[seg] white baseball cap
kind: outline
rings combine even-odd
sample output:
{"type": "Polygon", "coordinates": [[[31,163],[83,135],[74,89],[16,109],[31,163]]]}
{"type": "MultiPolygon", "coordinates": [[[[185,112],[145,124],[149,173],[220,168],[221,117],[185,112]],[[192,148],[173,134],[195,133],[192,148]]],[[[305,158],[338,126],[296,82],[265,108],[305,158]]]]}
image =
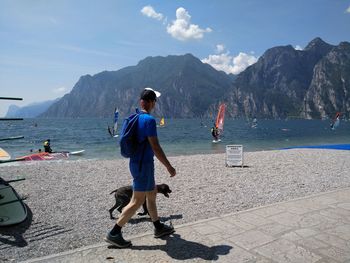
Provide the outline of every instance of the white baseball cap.
{"type": "Polygon", "coordinates": [[[146,87],[145,90],[149,90],[154,92],[155,93],[157,98],[161,96],[161,93],[149,87],[146,87]]]}

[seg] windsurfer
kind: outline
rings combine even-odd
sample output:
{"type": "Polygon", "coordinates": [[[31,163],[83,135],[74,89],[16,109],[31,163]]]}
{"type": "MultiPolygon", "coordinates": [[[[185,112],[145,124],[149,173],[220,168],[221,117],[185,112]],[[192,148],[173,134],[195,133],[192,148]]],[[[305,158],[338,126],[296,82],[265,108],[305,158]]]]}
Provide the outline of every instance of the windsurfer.
{"type": "Polygon", "coordinates": [[[108,133],[111,134],[109,135],[113,137],[112,129],[109,125],[108,128],[108,133]]]}
{"type": "Polygon", "coordinates": [[[334,119],[330,125],[331,129],[333,130],[339,126],[340,120],[340,112],[337,112],[334,118],[334,119]]]}
{"type": "Polygon", "coordinates": [[[108,124],[108,129],[107,127],[108,133],[109,133],[111,137],[118,137],[117,133],[118,127],[118,121],[119,111],[116,107],[115,109],[114,114],[114,126],[109,126],[108,124]]]}
{"type": "Polygon", "coordinates": [[[214,124],[211,130],[211,133],[215,141],[216,140],[217,142],[219,134],[218,130],[218,126],[217,128],[215,124],[214,124]]]}

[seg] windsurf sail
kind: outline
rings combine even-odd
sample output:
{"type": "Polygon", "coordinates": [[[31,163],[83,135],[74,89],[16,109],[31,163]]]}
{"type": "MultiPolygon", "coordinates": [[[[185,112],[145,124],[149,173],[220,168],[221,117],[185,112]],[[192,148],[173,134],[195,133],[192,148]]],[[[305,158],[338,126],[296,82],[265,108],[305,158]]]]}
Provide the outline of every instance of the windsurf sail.
{"type": "Polygon", "coordinates": [[[0,149],[0,161],[7,161],[11,159],[11,158],[10,154],[6,152],[6,151],[1,148],[0,149]]]}
{"type": "Polygon", "coordinates": [[[34,161],[51,160],[57,160],[69,158],[69,153],[67,152],[57,152],[53,153],[41,152],[39,153],[31,154],[26,156],[22,156],[17,158],[19,160],[30,161],[34,161]]]}
{"type": "Polygon", "coordinates": [[[160,127],[164,127],[165,126],[165,122],[164,117],[162,117],[159,124],[160,127]]]}
{"type": "Polygon", "coordinates": [[[337,112],[331,124],[331,126],[330,124],[332,130],[336,129],[340,124],[340,114],[341,116],[340,112],[337,112]]]}
{"type": "Polygon", "coordinates": [[[258,124],[257,118],[254,118],[252,122],[251,128],[257,128],[258,124]]]}
{"type": "Polygon", "coordinates": [[[115,109],[114,114],[114,123],[113,127],[112,127],[108,125],[108,133],[113,137],[118,137],[117,133],[118,129],[118,125],[119,111],[116,107],[115,109]]]}
{"type": "Polygon", "coordinates": [[[114,123],[113,134],[115,137],[116,133],[117,135],[118,125],[119,111],[116,107],[114,115],[114,123]]]}
{"type": "Polygon", "coordinates": [[[219,129],[219,133],[220,135],[223,131],[224,127],[224,123],[225,113],[226,105],[222,103],[221,105],[220,103],[218,114],[216,119],[216,123],[215,123],[217,128],[219,129]]]}

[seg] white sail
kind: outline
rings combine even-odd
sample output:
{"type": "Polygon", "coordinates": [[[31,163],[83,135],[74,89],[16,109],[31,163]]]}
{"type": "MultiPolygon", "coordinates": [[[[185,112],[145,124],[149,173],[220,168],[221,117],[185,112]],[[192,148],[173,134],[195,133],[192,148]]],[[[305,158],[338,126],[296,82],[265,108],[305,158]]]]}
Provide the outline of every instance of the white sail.
{"type": "Polygon", "coordinates": [[[117,134],[118,126],[119,110],[117,109],[115,109],[114,118],[114,122],[113,135],[115,136],[117,134]]]}

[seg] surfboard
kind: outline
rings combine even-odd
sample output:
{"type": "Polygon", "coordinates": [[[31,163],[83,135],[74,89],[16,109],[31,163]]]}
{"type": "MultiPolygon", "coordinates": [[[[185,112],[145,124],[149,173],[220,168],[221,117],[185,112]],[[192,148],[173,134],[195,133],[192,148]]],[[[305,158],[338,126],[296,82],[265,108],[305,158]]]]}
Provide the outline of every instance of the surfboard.
{"type": "Polygon", "coordinates": [[[79,151],[74,151],[68,153],[71,155],[81,155],[86,151],[84,150],[77,150],[79,151]]]}
{"type": "Polygon", "coordinates": [[[20,223],[24,221],[27,217],[27,210],[25,205],[22,200],[12,186],[10,185],[4,180],[0,177],[0,226],[8,226],[20,223]]]}
{"type": "Polygon", "coordinates": [[[9,155],[5,150],[4,150],[1,148],[0,149],[0,161],[7,161],[11,159],[10,153],[9,155]]]}
{"type": "Polygon", "coordinates": [[[211,142],[216,143],[222,142],[221,141],[221,139],[217,139],[219,140],[214,140],[211,142]]]}

